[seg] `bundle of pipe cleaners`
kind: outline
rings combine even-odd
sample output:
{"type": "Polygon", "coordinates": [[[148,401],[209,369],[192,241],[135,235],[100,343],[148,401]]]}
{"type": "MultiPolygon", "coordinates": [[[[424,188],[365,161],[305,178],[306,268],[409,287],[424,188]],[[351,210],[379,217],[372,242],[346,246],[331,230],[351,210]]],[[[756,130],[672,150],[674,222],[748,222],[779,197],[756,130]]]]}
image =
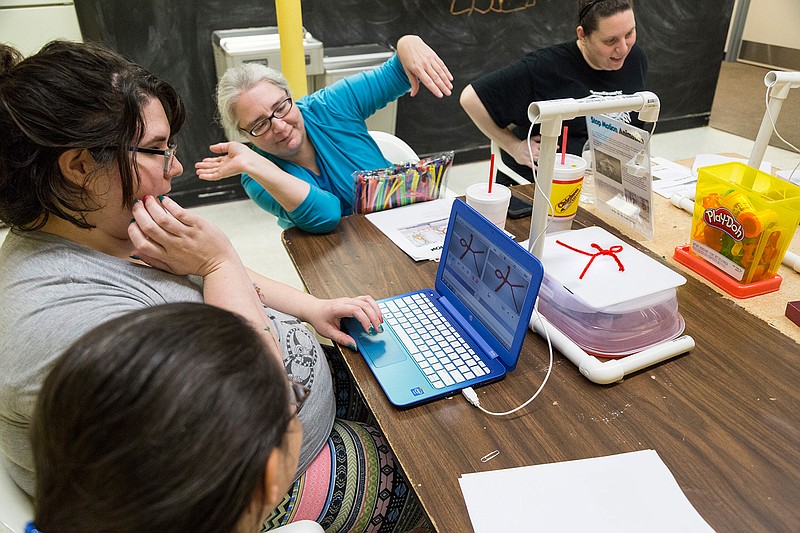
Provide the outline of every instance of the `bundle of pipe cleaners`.
{"type": "Polygon", "coordinates": [[[422,159],[418,162],[408,162],[396,164],[383,169],[357,171],[353,173],[355,189],[354,213],[364,214],[431,200],[438,199],[445,189],[446,179],[454,158],[454,151],[449,151],[422,159]]]}

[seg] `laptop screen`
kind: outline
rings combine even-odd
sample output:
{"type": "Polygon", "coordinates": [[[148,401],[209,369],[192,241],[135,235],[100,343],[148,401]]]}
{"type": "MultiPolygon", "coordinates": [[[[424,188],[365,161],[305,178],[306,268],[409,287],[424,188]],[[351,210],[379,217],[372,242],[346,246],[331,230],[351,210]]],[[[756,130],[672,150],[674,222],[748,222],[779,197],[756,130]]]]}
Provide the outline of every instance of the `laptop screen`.
{"type": "Polygon", "coordinates": [[[508,351],[511,347],[520,319],[520,315],[531,282],[532,274],[495,244],[479,232],[461,214],[456,214],[452,223],[452,231],[447,248],[444,252],[441,278],[443,283],[508,351]]]}

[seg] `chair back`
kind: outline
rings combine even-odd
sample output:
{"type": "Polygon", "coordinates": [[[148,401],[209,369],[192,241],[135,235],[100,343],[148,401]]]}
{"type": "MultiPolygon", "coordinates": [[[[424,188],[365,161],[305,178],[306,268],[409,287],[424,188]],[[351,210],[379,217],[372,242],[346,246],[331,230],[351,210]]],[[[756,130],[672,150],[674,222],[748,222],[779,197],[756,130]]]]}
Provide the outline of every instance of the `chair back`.
{"type": "Polygon", "coordinates": [[[497,171],[500,171],[518,184],[527,184],[531,183],[530,181],[506,165],[503,161],[501,155],[501,150],[495,141],[491,141],[491,145],[490,147],[491,153],[495,155],[495,164],[497,171]]]}
{"type": "Polygon", "coordinates": [[[406,142],[392,134],[381,131],[372,131],[368,131],[377,144],[385,158],[394,163],[399,163],[411,161],[416,162],[420,160],[416,153],[406,142]]]}
{"type": "Polygon", "coordinates": [[[292,523],[270,530],[279,533],[324,533],[324,530],[320,524],[316,522],[308,520],[303,520],[292,523]]]}
{"type": "Polygon", "coordinates": [[[29,496],[13,481],[7,471],[4,457],[0,453],[0,532],[23,533],[27,522],[32,520],[34,512],[33,507],[33,503],[29,496]]]}

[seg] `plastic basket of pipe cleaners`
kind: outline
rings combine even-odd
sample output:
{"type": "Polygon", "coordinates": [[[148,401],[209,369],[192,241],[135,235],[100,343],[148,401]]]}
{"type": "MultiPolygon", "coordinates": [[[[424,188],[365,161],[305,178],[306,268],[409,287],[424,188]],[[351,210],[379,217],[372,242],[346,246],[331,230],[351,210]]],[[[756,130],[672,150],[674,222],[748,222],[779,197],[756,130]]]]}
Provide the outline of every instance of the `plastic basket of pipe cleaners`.
{"type": "Polygon", "coordinates": [[[357,171],[353,173],[355,185],[354,214],[365,214],[440,198],[446,187],[447,176],[452,165],[454,152],[450,151],[431,156],[414,163],[410,162],[395,164],[386,168],[357,171]]]}

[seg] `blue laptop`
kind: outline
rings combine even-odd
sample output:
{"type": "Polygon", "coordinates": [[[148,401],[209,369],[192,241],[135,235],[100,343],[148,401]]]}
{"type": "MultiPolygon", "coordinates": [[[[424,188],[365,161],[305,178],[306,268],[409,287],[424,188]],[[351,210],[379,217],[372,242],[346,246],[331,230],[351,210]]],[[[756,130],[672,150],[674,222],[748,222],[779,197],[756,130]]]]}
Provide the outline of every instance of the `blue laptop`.
{"type": "Polygon", "coordinates": [[[343,320],[343,327],[356,341],[359,349],[390,401],[396,406],[406,407],[450,395],[469,386],[473,387],[501,379],[516,366],[543,275],[543,264],[504,232],[458,198],[453,204],[433,290],[426,289],[378,301],[384,318],[384,331],[375,335],[367,334],[355,319],[343,320]]]}

